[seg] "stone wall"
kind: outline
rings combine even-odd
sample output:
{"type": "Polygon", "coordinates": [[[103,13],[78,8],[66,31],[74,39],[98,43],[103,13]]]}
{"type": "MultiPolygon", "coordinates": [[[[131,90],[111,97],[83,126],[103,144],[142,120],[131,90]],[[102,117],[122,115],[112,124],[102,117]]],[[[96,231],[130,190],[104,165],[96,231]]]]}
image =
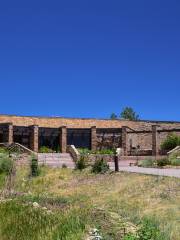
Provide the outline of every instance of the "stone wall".
{"type": "MultiPolygon", "coordinates": [[[[143,152],[147,151],[148,156],[151,150],[155,156],[159,151],[162,141],[166,138],[168,134],[175,132],[176,134],[180,135],[180,122],[171,122],[149,121],[139,121],[117,120],[91,119],[64,118],[22,117],[16,116],[0,115],[0,141],[12,143],[12,141],[18,142],[31,149],[37,151],[39,141],[39,146],[45,145],[54,148],[60,147],[62,152],[66,151],[67,142],[71,137],[69,131],[79,131],[75,136],[81,136],[80,139],[84,136],[89,139],[89,144],[92,149],[114,148],[121,147],[124,149],[124,155],[128,155],[131,149],[139,146],[139,151],[143,152]],[[89,133],[87,134],[79,134],[86,129],[89,133]],[[39,131],[37,130],[39,125],[39,131]]],[[[79,137],[77,138],[76,143],[79,141],[79,137]]]]}
{"type": "Polygon", "coordinates": [[[61,126],[67,126],[67,128],[91,128],[92,126],[96,126],[96,128],[120,128],[123,126],[127,126],[134,129],[134,130],[138,130],[151,131],[151,126],[156,124],[161,126],[163,128],[169,129],[176,128],[180,128],[180,122],[172,122],[150,121],[138,121],[120,120],[98,119],[91,119],[75,118],[71,118],[49,117],[29,117],[6,115],[0,115],[0,123],[5,123],[10,122],[17,126],[25,126],[38,125],[39,127],[43,127],[58,128],[61,126]]]}
{"type": "Polygon", "coordinates": [[[122,132],[121,128],[117,129],[112,128],[108,129],[104,128],[99,128],[101,129],[96,129],[97,147],[97,149],[106,149],[117,148],[122,147],[122,132]]]}

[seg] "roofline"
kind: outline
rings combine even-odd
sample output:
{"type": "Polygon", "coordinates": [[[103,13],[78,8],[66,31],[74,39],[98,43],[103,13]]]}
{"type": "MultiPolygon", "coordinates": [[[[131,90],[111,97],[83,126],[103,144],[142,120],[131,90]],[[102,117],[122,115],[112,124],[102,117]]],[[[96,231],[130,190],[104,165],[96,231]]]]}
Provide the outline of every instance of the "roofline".
{"type": "Polygon", "coordinates": [[[100,120],[113,121],[120,121],[137,122],[143,122],[158,123],[156,124],[161,123],[179,123],[180,125],[180,121],[164,120],[139,120],[133,121],[126,119],[116,119],[100,118],[86,118],[70,117],[54,116],[35,116],[29,115],[29,116],[9,114],[0,114],[0,116],[18,117],[20,117],[35,118],[39,118],[54,119],[52,118],[61,119],[71,119],[88,120],[98,120],[102,121],[100,120]]]}

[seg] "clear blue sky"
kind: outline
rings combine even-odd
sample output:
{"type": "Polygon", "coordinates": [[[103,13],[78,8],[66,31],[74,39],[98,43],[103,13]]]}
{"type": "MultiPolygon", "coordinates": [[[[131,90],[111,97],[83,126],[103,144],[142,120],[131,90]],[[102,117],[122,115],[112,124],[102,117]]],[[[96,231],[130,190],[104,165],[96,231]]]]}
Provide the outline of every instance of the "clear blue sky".
{"type": "Polygon", "coordinates": [[[10,114],[60,116],[75,117],[97,117],[108,118],[111,112],[119,113],[124,106],[132,106],[139,114],[142,119],[173,120],[180,120],[180,0],[153,0],[149,1],[143,0],[80,0],[55,0],[32,1],[7,0],[0,3],[0,96],[1,102],[0,113],[10,114]]]}

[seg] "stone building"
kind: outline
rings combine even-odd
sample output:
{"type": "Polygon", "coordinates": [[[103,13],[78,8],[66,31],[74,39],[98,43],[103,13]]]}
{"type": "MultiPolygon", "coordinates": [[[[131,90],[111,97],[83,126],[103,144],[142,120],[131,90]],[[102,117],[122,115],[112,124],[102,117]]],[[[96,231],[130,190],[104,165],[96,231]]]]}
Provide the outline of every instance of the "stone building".
{"type": "Polygon", "coordinates": [[[98,119],[69,118],[53,117],[29,117],[9,115],[0,115],[0,142],[8,142],[9,144],[16,142],[21,144],[37,152],[40,147],[45,146],[49,147],[55,151],[66,152],[67,145],[74,145],[79,148],[99,149],[110,148],[115,148],[119,147],[123,149],[123,156],[130,155],[159,155],[163,154],[160,149],[161,142],[166,138],[168,134],[173,133],[180,135],[180,122],[156,121],[138,121],[120,120],[98,119]]]}

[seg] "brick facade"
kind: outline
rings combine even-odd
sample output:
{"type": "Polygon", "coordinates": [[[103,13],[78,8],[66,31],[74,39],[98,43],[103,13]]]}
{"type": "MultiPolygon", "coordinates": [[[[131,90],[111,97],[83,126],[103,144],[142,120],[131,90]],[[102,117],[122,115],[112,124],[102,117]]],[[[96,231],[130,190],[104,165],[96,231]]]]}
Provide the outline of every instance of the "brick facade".
{"type": "Polygon", "coordinates": [[[62,152],[66,152],[67,144],[67,135],[71,140],[71,132],[73,135],[72,139],[76,139],[81,135],[81,140],[89,138],[89,146],[93,149],[111,148],[122,147],[124,151],[124,155],[132,154],[133,150],[138,146],[140,152],[144,154],[146,153],[156,155],[160,153],[160,146],[162,142],[167,136],[169,134],[174,132],[180,136],[180,122],[147,121],[138,121],[118,120],[96,119],[61,118],[55,117],[50,118],[44,117],[28,117],[4,115],[0,115],[0,141],[12,143],[14,141],[18,142],[30,148],[35,151],[38,151],[38,148],[44,144],[48,143],[50,147],[55,145],[59,146],[62,152]]]}
{"type": "Polygon", "coordinates": [[[94,127],[91,127],[91,148],[92,150],[96,150],[97,146],[97,141],[96,137],[97,139],[96,134],[96,126],[92,126],[94,127]]]}
{"type": "Polygon", "coordinates": [[[60,136],[59,134],[60,140],[60,149],[62,153],[65,153],[67,148],[67,130],[66,126],[62,126],[60,129],[60,136]]]}

